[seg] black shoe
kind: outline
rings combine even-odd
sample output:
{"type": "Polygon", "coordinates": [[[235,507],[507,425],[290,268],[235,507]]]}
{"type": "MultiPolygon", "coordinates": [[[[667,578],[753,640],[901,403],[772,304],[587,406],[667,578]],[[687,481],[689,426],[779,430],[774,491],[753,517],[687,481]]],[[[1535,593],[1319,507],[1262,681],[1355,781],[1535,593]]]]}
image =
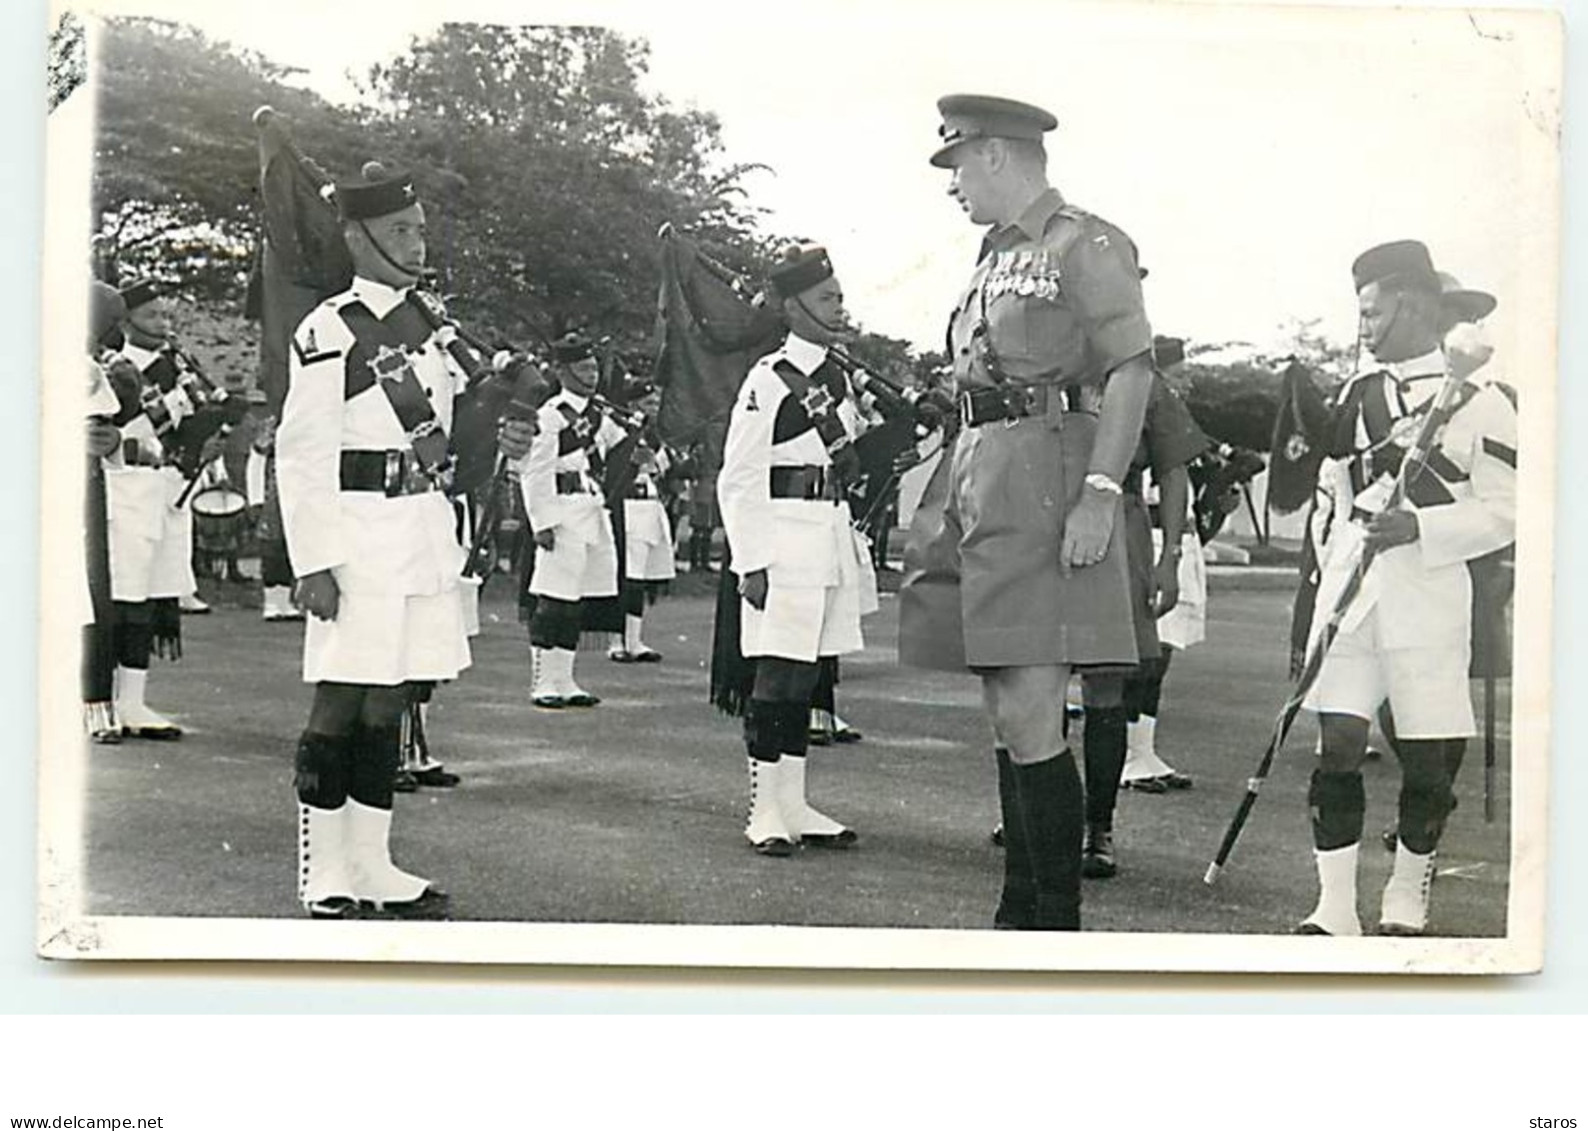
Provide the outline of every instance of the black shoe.
{"type": "Polygon", "coordinates": [[[601,702],[600,696],[585,692],[581,692],[563,697],[563,704],[568,707],[583,708],[594,707],[601,702]]]}
{"type": "Polygon", "coordinates": [[[181,727],[174,725],[137,727],[123,726],[121,732],[122,736],[153,741],[177,741],[181,739],[184,733],[181,727]]]}
{"type": "Polygon", "coordinates": [[[857,743],[863,740],[863,734],[855,729],[845,726],[834,731],[832,738],[834,742],[841,744],[857,743]]]}
{"type": "Polygon", "coordinates": [[[333,896],[306,904],[305,909],[312,920],[330,920],[353,919],[360,917],[360,904],[354,899],[344,896],[333,896]]]}
{"type": "Polygon", "coordinates": [[[460,775],[447,771],[441,766],[437,765],[414,773],[411,775],[418,785],[436,788],[449,788],[457,786],[462,780],[460,775]]]}
{"type": "Polygon", "coordinates": [[[858,834],[851,829],[846,828],[837,833],[827,834],[801,834],[800,839],[802,843],[814,847],[828,849],[846,849],[858,842],[858,834]]]}
{"type": "Polygon", "coordinates": [[[404,769],[399,769],[395,775],[393,783],[394,792],[407,793],[417,792],[419,782],[411,771],[404,769]]]}
{"type": "Polygon", "coordinates": [[[1120,788],[1151,794],[1162,794],[1168,792],[1170,787],[1163,776],[1123,781],[1120,788]]]}
{"type": "Polygon", "coordinates": [[[1114,856],[1110,829],[1097,825],[1088,825],[1086,832],[1082,851],[1081,870],[1083,877],[1096,879],[1113,877],[1117,872],[1117,863],[1114,856]]]}
{"type": "Polygon", "coordinates": [[[826,747],[832,745],[834,740],[833,732],[825,728],[818,727],[808,730],[808,745],[826,747]]]}
{"type": "Polygon", "coordinates": [[[1298,936],[1325,937],[1333,937],[1330,932],[1319,925],[1310,921],[1304,921],[1294,928],[1293,933],[1298,936]]]}
{"type": "Polygon", "coordinates": [[[546,694],[532,697],[532,705],[538,708],[552,710],[561,710],[569,705],[567,701],[562,695],[546,694]]]}
{"type": "Polygon", "coordinates": [[[388,901],[381,903],[365,900],[358,903],[358,917],[385,919],[441,919],[446,917],[450,904],[450,895],[432,885],[426,888],[419,896],[412,900],[401,902],[388,901]]]}
{"type": "Polygon", "coordinates": [[[796,847],[791,841],[779,837],[775,837],[755,844],[752,846],[757,854],[773,857],[787,857],[793,855],[796,847]]]}

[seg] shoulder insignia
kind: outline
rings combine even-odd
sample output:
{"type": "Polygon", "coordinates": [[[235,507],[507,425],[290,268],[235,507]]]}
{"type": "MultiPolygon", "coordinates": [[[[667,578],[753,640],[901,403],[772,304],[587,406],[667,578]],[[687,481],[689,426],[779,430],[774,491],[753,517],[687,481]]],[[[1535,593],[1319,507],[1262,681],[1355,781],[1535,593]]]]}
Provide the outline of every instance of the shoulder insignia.
{"type": "Polygon", "coordinates": [[[759,411],[755,389],[750,389],[744,405],[745,411],[750,412],[759,411]]]}
{"type": "Polygon", "coordinates": [[[295,335],[291,340],[300,365],[307,366],[341,356],[341,350],[321,350],[318,345],[314,329],[311,325],[307,330],[302,341],[295,335]]]}

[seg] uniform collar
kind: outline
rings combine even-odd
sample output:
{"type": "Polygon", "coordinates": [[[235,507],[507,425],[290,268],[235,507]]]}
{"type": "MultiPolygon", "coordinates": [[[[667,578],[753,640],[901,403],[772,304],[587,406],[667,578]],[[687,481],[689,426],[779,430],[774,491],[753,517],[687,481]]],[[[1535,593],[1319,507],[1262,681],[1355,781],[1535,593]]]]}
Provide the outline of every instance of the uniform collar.
{"type": "Polygon", "coordinates": [[[1441,349],[1437,348],[1423,355],[1387,366],[1401,382],[1406,382],[1424,378],[1445,376],[1447,370],[1444,355],[1441,349]]]}
{"type": "Polygon", "coordinates": [[[377,318],[382,317],[405,299],[411,287],[406,287],[399,289],[375,280],[355,275],[350,289],[354,296],[369,309],[377,318]]]}
{"type": "Polygon", "coordinates": [[[813,343],[790,331],[783,347],[784,355],[803,372],[810,373],[820,366],[827,356],[827,347],[813,343]]]}
{"type": "Polygon", "coordinates": [[[1009,227],[1017,229],[1030,241],[1040,240],[1046,231],[1048,224],[1064,205],[1064,200],[1060,192],[1055,188],[1049,187],[1030,203],[1009,227]]]}

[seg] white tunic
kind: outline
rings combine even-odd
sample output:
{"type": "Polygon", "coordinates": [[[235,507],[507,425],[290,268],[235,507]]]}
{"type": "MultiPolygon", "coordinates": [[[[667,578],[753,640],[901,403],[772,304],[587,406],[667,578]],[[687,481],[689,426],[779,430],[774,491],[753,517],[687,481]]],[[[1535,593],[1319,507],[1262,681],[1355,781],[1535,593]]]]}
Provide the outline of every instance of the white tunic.
{"type": "Polygon", "coordinates": [[[623,429],[602,412],[591,443],[563,452],[565,430],[575,427],[568,415],[584,420],[590,399],[565,389],[545,403],[539,411],[537,436],[519,464],[520,487],[532,532],[553,531],[554,543],[552,550],[537,550],[529,591],[532,595],[572,601],[587,597],[610,597],[618,593],[618,571],[614,536],[601,484],[592,466],[591,452],[604,457],[627,436],[623,429]]]}
{"type": "MultiPolygon", "coordinates": [[[[770,484],[772,467],[832,467],[823,439],[811,427],[779,443],[773,437],[780,405],[792,394],[773,366],[785,360],[809,376],[825,361],[826,349],[791,334],[783,346],[755,363],[740,388],[732,410],[717,494],[732,558],[732,569],[740,578],[765,569],[769,592],[765,610],[757,611],[746,602],[741,603],[741,650],[746,657],[771,656],[807,661],[862,649],[861,615],[876,608],[875,577],[862,539],[853,529],[847,500],[772,498],[770,484]]],[[[850,437],[858,435],[862,421],[853,397],[847,395],[836,410],[850,437]]]]}
{"type": "MultiPolygon", "coordinates": [[[[335,621],[307,620],[303,679],[378,685],[453,678],[470,663],[467,635],[471,589],[460,583],[466,552],[456,538],[453,508],[442,490],[390,497],[379,491],[344,491],[339,484],[342,451],[412,451],[407,435],[378,380],[348,399],[344,394],[349,352],[355,340],[339,312],[352,303],[362,303],[379,320],[394,311],[406,293],[365,278],[355,278],[350,289],[321,303],[297,326],[290,366],[290,384],[276,438],[276,467],[283,526],[293,571],[299,579],[329,569],[340,589],[340,609],[335,621]]],[[[467,380],[434,334],[408,357],[442,428],[451,430],[454,399],[467,380]]]]}
{"type": "MultiPolygon", "coordinates": [[[[1372,617],[1381,648],[1468,647],[1471,629],[1471,586],[1466,562],[1512,543],[1515,537],[1516,412],[1504,393],[1487,381],[1477,380],[1477,392],[1450,418],[1437,448],[1452,473],[1439,478],[1452,500],[1436,505],[1402,504],[1418,519],[1418,540],[1378,553],[1341,626],[1341,632],[1354,632],[1372,617]]],[[[1351,520],[1352,510],[1374,514],[1383,508],[1387,492],[1382,484],[1354,491],[1348,460],[1329,460],[1321,468],[1319,484],[1325,498],[1314,519],[1318,540],[1321,577],[1311,630],[1315,642],[1360,556],[1366,522],[1351,520]]],[[[1437,394],[1445,368],[1442,353],[1436,352],[1389,367],[1401,382],[1408,409],[1414,410],[1437,394]]],[[[1421,420],[1408,420],[1406,440],[1410,443],[1421,420]]]]}
{"type": "MultiPolygon", "coordinates": [[[[192,511],[174,506],[187,486],[182,472],[173,466],[149,466],[167,455],[152,422],[143,411],[121,426],[123,445],[132,440],[140,455],[140,463],[128,464],[119,452],[105,459],[112,599],[133,604],[150,599],[182,597],[195,591],[196,583],[192,568],[192,511]]],[[[143,375],[159,358],[161,353],[128,342],[119,355],[139,372],[141,388],[150,385],[143,375]]],[[[160,395],[174,428],[194,413],[194,406],[180,386],[160,395]]]]}

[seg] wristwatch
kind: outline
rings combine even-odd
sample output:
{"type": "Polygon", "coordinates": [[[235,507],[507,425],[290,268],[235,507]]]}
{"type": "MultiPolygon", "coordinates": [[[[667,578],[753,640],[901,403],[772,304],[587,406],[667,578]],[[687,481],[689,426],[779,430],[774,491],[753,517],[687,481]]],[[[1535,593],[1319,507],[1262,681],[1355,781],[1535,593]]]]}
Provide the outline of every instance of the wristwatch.
{"type": "Polygon", "coordinates": [[[1123,489],[1121,485],[1105,473],[1093,472],[1086,475],[1084,481],[1085,485],[1103,493],[1118,496],[1123,496],[1123,489]]]}

